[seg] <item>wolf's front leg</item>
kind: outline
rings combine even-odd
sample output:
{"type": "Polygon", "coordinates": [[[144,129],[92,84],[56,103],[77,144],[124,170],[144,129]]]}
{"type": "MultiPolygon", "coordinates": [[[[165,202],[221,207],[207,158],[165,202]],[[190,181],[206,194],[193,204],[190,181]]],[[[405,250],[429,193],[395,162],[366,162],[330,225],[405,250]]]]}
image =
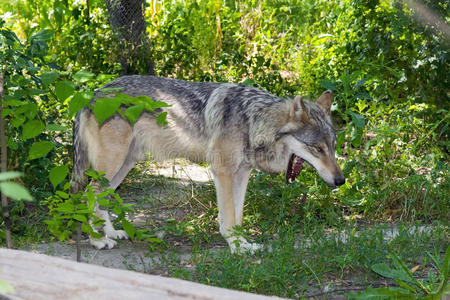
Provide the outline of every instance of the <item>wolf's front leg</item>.
{"type": "Polygon", "coordinates": [[[233,177],[233,197],[235,209],[236,224],[240,226],[242,225],[243,213],[243,209],[245,201],[245,196],[248,182],[251,170],[250,168],[240,167],[235,173],[233,177]]]}
{"type": "MultiPolygon", "coordinates": [[[[237,182],[236,174],[229,174],[225,172],[218,173],[213,170],[214,179],[217,195],[219,214],[219,224],[221,233],[228,243],[232,253],[241,252],[250,252],[252,253],[260,248],[260,246],[255,244],[250,243],[244,238],[235,234],[233,230],[233,227],[242,223],[242,217],[243,199],[234,199],[236,195],[242,196],[242,189],[247,184],[238,184],[239,190],[234,190],[233,187],[237,182]]],[[[243,196],[245,197],[245,190],[244,188],[243,196]]]]}

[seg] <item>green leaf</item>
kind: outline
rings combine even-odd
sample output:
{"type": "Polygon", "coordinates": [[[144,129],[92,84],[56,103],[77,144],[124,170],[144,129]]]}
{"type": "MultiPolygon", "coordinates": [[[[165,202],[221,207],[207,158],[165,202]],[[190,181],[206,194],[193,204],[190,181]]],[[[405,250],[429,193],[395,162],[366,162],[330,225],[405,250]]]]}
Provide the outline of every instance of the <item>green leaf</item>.
{"type": "Polygon", "coordinates": [[[248,78],[244,80],[241,84],[241,85],[246,86],[256,86],[258,85],[256,81],[254,79],[248,78]]]}
{"type": "Polygon", "coordinates": [[[94,232],[93,228],[86,222],[82,222],[82,231],[89,234],[91,237],[96,238],[100,238],[103,236],[99,233],[94,232]]]}
{"type": "Polygon", "coordinates": [[[102,125],[105,120],[114,115],[121,104],[121,102],[119,99],[111,98],[101,98],[96,102],[93,110],[94,114],[96,117],[100,127],[100,125],[102,125]]]}
{"type": "Polygon", "coordinates": [[[1,182],[0,185],[0,189],[2,193],[11,198],[15,200],[24,200],[29,201],[33,200],[32,196],[29,193],[24,187],[14,182],[1,182]]]}
{"type": "Polygon", "coordinates": [[[365,121],[363,116],[359,114],[349,111],[350,116],[351,114],[352,119],[352,123],[354,127],[352,133],[351,142],[354,147],[358,147],[361,145],[362,141],[363,133],[363,129],[365,125],[365,121]]]}
{"type": "MultiPolygon", "coordinates": [[[[110,99],[116,99],[126,105],[138,104],[141,102],[148,102],[141,99],[146,96],[141,96],[133,97],[129,95],[116,92],[118,93],[115,93],[114,97],[110,97],[110,99]]],[[[149,99],[151,98],[146,97],[149,99]]]]}
{"type": "Polygon", "coordinates": [[[337,90],[333,82],[329,80],[322,80],[320,84],[322,87],[328,90],[337,91],[337,90]]]}
{"type": "Polygon", "coordinates": [[[70,202],[63,202],[59,204],[59,205],[55,210],[60,212],[67,213],[69,214],[74,212],[75,208],[74,204],[70,202]]]}
{"type": "Polygon", "coordinates": [[[403,279],[405,278],[399,278],[405,281],[420,285],[420,283],[415,279],[413,274],[407,266],[405,262],[395,253],[388,247],[388,251],[391,256],[394,266],[396,266],[409,280],[403,279]]]}
{"type": "Polygon", "coordinates": [[[84,83],[88,81],[94,77],[94,73],[88,72],[89,71],[79,70],[74,76],[74,80],[78,81],[76,82],[84,83]]]}
{"type": "Polygon", "coordinates": [[[54,144],[52,142],[48,141],[38,141],[40,142],[35,142],[31,147],[27,160],[31,160],[45,156],[48,153],[54,148],[54,144]]]}
{"type": "Polygon", "coordinates": [[[106,199],[104,198],[100,198],[102,199],[97,199],[97,203],[101,206],[106,207],[110,207],[111,205],[111,203],[106,199]]]}
{"type": "Polygon", "coordinates": [[[31,96],[39,95],[47,93],[44,90],[40,89],[31,88],[27,90],[28,94],[31,96]]]}
{"type": "Polygon", "coordinates": [[[15,115],[13,110],[11,109],[4,109],[1,116],[2,117],[4,118],[10,115],[13,116],[15,115]]]}
{"type": "Polygon", "coordinates": [[[414,284],[418,287],[423,291],[427,293],[431,293],[428,287],[426,286],[420,281],[416,279],[411,271],[407,266],[405,262],[395,253],[388,246],[388,251],[391,256],[394,265],[410,280],[403,280],[414,284]]]}
{"type": "Polygon", "coordinates": [[[312,45],[316,46],[322,44],[327,40],[335,36],[331,35],[332,34],[321,34],[312,38],[311,43],[312,45]]]}
{"type": "Polygon", "coordinates": [[[54,193],[63,199],[67,199],[69,198],[69,194],[65,193],[67,192],[59,191],[59,190],[54,193]]]}
{"type": "Polygon", "coordinates": [[[93,98],[94,94],[93,92],[77,92],[70,101],[69,104],[69,113],[70,117],[72,117],[80,110],[88,104],[92,98],[93,98]]]}
{"type": "Polygon", "coordinates": [[[352,299],[374,299],[372,300],[379,299],[414,299],[414,295],[408,291],[401,288],[395,287],[377,288],[373,288],[369,287],[364,291],[352,294],[346,294],[349,300],[352,299]]]}
{"type": "Polygon", "coordinates": [[[163,240],[153,237],[148,237],[150,238],[146,238],[147,243],[148,242],[155,243],[162,243],[163,241],[163,240]]]}
{"type": "Polygon", "coordinates": [[[15,110],[14,115],[17,116],[21,114],[22,114],[28,118],[29,119],[34,119],[38,111],[38,108],[36,104],[34,103],[27,103],[29,104],[25,104],[15,110]]]}
{"type": "Polygon", "coordinates": [[[99,193],[96,195],[97,199],[106,198],[104,197],[108,196],[109,193],[106,191],[99,193]]]}
{"type": "Polygon", "coordinates": [[[117,215],[120,216],[123,212],[123,211],[122,207],[118,206],[114,206],[113,208],[113,212],[117,215]]]}
{"type": "Polygon", "coordinates": [[[364,78],[362,79],[357,81],[357,82],[354,87],[354,89],[356,89],[362,87],[367,81],[368,80],[364,78]]]}
{"type": "Polygon", "coordinates": [[[9,171],[11,172],[6,172],[0,173],[0,181],[3,181],[19,177],[21,177],[23,174],[19,172],[13,171],[9,171]]]}
{"type": "Polygon", "coordinates": [[[69,81],[58,81],[55,85],[55,93],[59,100],[62,102],[64,101],[74,93],[75,89],[75,87],[73,83],[69,81]]]}
{"type": "Polygon", "coordinates": [[[14,151],[18,149],[18,144],[12,139],[7,136],[6,137],[6,141],[7,147],[14,151]]]}
{"type": "Polygon", "coordinates": [[[166,125],[169,123],[166,121],[167,113],[168,112],[162,112],[162,113],[158,115],[156,119],[158,124],[162,125],[166,125]]]}
{"type": "Polygon", "coordinates": [[[87,223],[87,219],[86,216],[77,214],[75,215],[73,215],[73,219],[74,219],[81,222],[86,223],[87,223]]]}
{"type": "Polygon", "coordinates": [[[132,240],[133,240],[136,232],[136,230],[132,224],[125,219],[122,219],[122,226],[125,231],[130,238],[132,240]]]}
{"type": "Polygon", "coordinates": [[[128,120],[130,121],[131,125],[134,125],[135,122],[139,117],[144,109],[146,105],[145,103],[141,103],[130,107],[126,109],[124,113],[128,120]]]}
{"type": "Polygon", "coordinates": [[[54,71],[50,71],[42,74],[41,77],[42,84],[46,87],[48,87],[48,85],[52,83],[56,80],[58,76],[58,72],[54,71]]]}
{"type": "Polygon", "coordinates": [[[442,281],[439,287],[439,291],[442,291],[449,279],[450,265],[450,245],[449,245],[446,250],[446,253],[444,259],[444,263],[442,269],[440,270],[441,276],[442,281]]]}
{"type": "Polygon", "coordinates": [[[67,129],[67,127],[57,124],[48,124],[46,127],[47,130],[50,131],[62,131],[67,129]]]}
{"type": "Polygon", "coordinates": [[[416,289],[412,286],[409,285],[403,281],[399,279],[394,279],[395,281],[400,287],[410,291],[414,293],[417,293],[416,289]]]}
{"type": "Polygon", "coordinates": [[[22,133],[22,139],[24,140],[32,138],[38,135],[45,129],[45,125],[39,120],[31,120],[24,124],[23,130],[22,133]]]}
{"type": "MultiPolygon", "coordinates": [[[[8,294],[12,294],[14,293],[14,289],[7,281],[0,279],[0,295],[4,295],[10,293],[8,294]]],[[[6,296],[5,299],[8,299],[6,296]]]]}
{"type": "Polygon", "coordinates": [[[17,128],[25,122],[26,118],[22,117],[21,118],[20,116],[15,118],[10,121],[13,126],[17,128]]]}
{"type": "Polygon", "coordinates": [[[0,34],[4,36],[6,40],[6,43],[11,46],[14,45],[15,42],[20,42],[20,41],[14,32],[9,30],[0,30],[0,34]]]}
{"type": "Polygon", "coordinates": [[[43,29],[45,30],[40,31],[32,36],[31,36],[30,40],[46,40],[50,39],[53,35],[53,31],[48,29],[43,29]]]}
{"type": "Polygon", "coordinates": [[[172,106],[166,103],[167,102],[159,101],[153,101],[153,100],[149,103],[151,103],[151,107],[154,111],[155,110],[159,108],[167,107],[171,107],[172,106]]]}
{"type": "Polygon", "coordinates": [[[12,100],[6,100],[4,103],[5,106],[10,106],[8,107],[15,106],[13,107],[21,106],[25,104],[27,104],[27,102],[26,101],[22,101],[14,99],[10,99],[12,100]]]}
{"type": "Polygon", "coordinates": [[[363,129],[365,125],[365,121],[363,116],[354,112],[350,111],[349,112],[350,116],[351,114],[353,124],[354,124],[357,129],[363,129]]]}
{"type": "Polygon", "coordinates": [[[409,276],[402,271],[398,270],[392,269],[390,267],[383,263],[379,263],[371,266],[372,271],[384,277],[392,279],[399,279],[410,283],[414,283],[409,276]]]}
{"type": "Polygon", "coordinates": [[[49,178],[54,188],[56,188],[58,184],[62,182],[66,177],[68,173],[68,167],[67,165],[63,165],[61,166],[57,166],[51,169],[49,173],[49,178]]]}

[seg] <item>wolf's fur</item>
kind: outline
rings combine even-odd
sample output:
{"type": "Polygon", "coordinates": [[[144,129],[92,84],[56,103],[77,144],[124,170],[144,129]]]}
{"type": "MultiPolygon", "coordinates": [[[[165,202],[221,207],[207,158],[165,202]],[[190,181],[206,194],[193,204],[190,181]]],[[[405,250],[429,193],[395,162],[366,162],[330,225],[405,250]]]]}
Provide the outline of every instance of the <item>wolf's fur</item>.
{"type": "MultiPolygon", "coordinates": [[[[232,251],[236,251],[236,244],[240,244],[240,249],[253,251],[258,247],[233,234],[233,226],[241,225],[245,193],[251,169],[255,168],[270,173],[280,173],[286,170],[290,156],[294,153],[314,166],[324,180],[331,185],[340,185],[345,181],[335,159],[335,135],[329,115],[332,98],[331,92],[327,91],[315,102],[303,101],[300,96],[293,99],[283,99],[256,88],[224,83],[200,83],[150,76],[124,76],[108,84],[105,88],[123,88],[120,92],[133,96],[146,95],[153,99],[168,103],[172,106],[161,110],[167,112],[168,126],[159,126],[153,113],[143,112],[133,127],[120,114],[112,117],[99,127],[93,112],[87,106],[77,114],[74,126],[74,152],[73,193],[80,189],[85,183],[84,171],[90,166],[99,171],[104,171],[111,188],[116,188],[137,162],[146,158],[148,153],[156,160],[184,157],[194,162],[210,162],[216,188],[219,211],[220,231],[229,244],[232,251]]],[[[114,247],[116,238],[126,238],[126,234],[113,228],[106,212],[97,208],[97,215],[105,220],[104,231],[106,235],[103,239],[91,239],[91,243],[98,248],[114,247]]],[[[95,105],[95,99],[90,103],[95,105]]]]}

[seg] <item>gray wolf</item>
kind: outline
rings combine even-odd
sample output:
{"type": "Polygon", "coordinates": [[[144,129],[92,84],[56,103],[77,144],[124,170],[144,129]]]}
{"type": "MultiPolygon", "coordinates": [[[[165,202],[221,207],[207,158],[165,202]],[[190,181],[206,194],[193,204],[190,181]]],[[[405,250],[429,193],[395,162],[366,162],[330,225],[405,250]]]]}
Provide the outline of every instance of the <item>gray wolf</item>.
{"type": "MultiPolygon", "coordinates": [[[[99,126],[93,113],[89,107],[85,107],[77,114],[74,124],[74,148],[73,191],[79,191],[85,182],[84,171],[90,167],[104,172],[111,188],[116,189],[136,162],[146,159],[148,152],[156,161],[182,157],[195,162],[210,162],[217,195],[220,231],[228,243],[232,252],[256,250],[260,247],[233,233],[233,227],[242,224],[244,200],[250,173],[253,168],[270,173],[286,173],[286,180],[289,184],[299,175],[304,161],[312,165],[326,182],[332,186],[343,185],[345,179],[336,161],[335,153],[336,137],[330,118],[330,109],[333,96],[331,91],[326,91],[313,103],[298,96],[293,99],[280,98],[257,88],[226,83],[202,83],[150,76],[121,76],[103,88],[123,88],[120,92],[132,96],[146,95],[156,101],[164,101],[172,106],[160,109],[167,112],[168,126],[157,125],[154,113],[143,112],[133,126],[123,117],[117,114],[99,126]]],[[[112,248],[116,243],[115,238],[127,238],[126,232],[113,229],[107,212],[97,207],[95,214],[105,221],[103,230],[106,235],[99,239],[91,238],[91,244],[98,248],[112,248]]],[[[95,99],[90,103],[95,105],[95,99]]]]}

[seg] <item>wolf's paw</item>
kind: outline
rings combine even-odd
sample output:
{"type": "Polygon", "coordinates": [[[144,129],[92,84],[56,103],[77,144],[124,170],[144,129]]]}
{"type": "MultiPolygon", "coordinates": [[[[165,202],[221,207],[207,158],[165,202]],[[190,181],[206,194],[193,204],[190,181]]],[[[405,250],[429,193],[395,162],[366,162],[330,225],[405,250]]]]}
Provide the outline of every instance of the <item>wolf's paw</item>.
{"type": "Polygon", "coordinates": [[[259,244],[255,243],[250,243],[246,240],[244,238],[240,238],[238,239],[234,239],[230,241],[228,241],[230,248],[231,253],[236,254],[242,254],[246,253],[253,254],[259,250],[263,249],[263,246],[259,244]]]}
{"type": "Polygon", "coordinates": [[[129,238],[127,234],[124,230],[119,230],[111,229],[107,230],[105,227],[104,231],[107,237],[111,239],[127,239],[129,238]]]}
{"type": "Polygon", "coordinates": [[[90,244],[96,248],[97,249],[112,249],[117,243],[116,241],[107,237],[103,237],[98,239],[96,238],[90,238],[90,244]]]}

